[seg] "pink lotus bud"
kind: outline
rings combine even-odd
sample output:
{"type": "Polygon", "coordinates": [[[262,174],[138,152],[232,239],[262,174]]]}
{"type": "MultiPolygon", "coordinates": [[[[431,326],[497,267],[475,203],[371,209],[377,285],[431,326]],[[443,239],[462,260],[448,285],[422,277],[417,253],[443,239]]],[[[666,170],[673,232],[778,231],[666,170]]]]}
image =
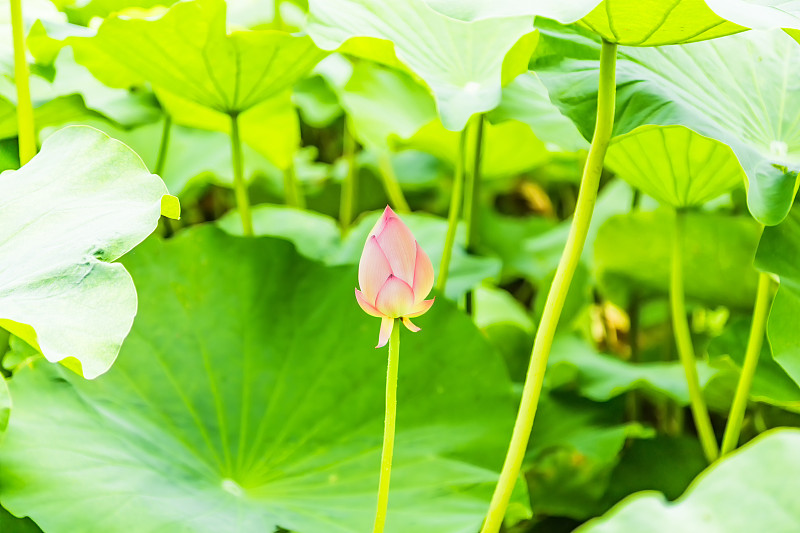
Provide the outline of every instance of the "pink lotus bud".
{"type": "Polygon", "coordinates": [[[409,320],[423,314],[432,306],[434,299],[425,300],[433,285],[434,273],[430,259],[418,244],[410,230],[387,205],[383,214],[369,234],[360,260],[358,277],[361,290],[355,289],[356,299],[363,310],[370,315],[382,318],[378,348],[387,344],[395,318],[401,318],[404,325],[413,332],[421,330],[409,320]]]}

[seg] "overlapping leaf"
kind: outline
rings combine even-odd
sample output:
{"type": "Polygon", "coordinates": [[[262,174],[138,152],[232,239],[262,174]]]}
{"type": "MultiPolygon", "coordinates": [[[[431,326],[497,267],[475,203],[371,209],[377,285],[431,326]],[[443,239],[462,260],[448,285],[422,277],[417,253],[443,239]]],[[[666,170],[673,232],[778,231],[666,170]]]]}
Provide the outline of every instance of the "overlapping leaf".
{"type": "MultiPolygon", "coordinates": [[[[721,39],[677,46],[620,50],[617,66],[618,90],[615,135],[622,135],[644,124],[683,125],[702,135],[728,144],[747,175],[748,203],[751,212],[761,222],[770,225],[780,222],[789,210],[796,186],[797,170],[800,166],[800,130],[796,127],[800,109],[800,86],[794,81],[792,65],[800,61],[800,48],[782,31],[759,32],[751,31],[721,39]]],[[[573,119],[587,139],[593,128],[596,102],[599,43],[592,36],[546,24],[542,29],[540,57],[535,66],[554,102],[573,119]]]]}
{"type": "Polygon", "coordinates": [[[4,197],[0,217],[0,324],[39,348],[50,361],[72,360],[88,379],[106,372],[116,358],[120,345],[130,329],[136,310],[136,293],[130,276],[122,265],[111,263],[136,245],[155,229],[167,190],[160,178],[149,173],[138,157],[123,144],[92,128],[71,126],[49,138],[38,155],[18,171],[7,171],[0,175],[0,186],[4,197]]]}
{"type": "MultiPolygon", "coordinates": [[[[305,533],[360,533],[372,526],[380,460],[386,359],[374,347],[378,324],[359,309],[352,297],[356,267],[327,267],[299,257],[288,244],[269,238],[246,239],[229,236],[211,226],[187,231],[166,242],[151,240],[125,262],[140,287],[140,313],[115,367],[99,380],[86,382],[55,366],[38,364],[18,370],[10,386],[16,407],[0,453],[0,501],[16,515],[30,515],[49,533],[82,531],[91,516],[91,527],[109,533],[129,531],[132,523],[142,530],[190,529],[194,532],[265,532],[280,527],[305,533]]],[[[446,301],[438,302],[419,322],[422,332],[402,335],[396,444],[387,532],[458,533],[479,528],[513,418],[513,403],[503,365],[465,315],[446,301]]]]}
{"type": "Polygon", "coordinates": [[[459,21],[434,11],[422,0],[412,0],[401,2],[383,2],[379,0],[311,0],[308,32],[320,47],[327,50],[334,50],[354,38],[377,39],[390,42],[398,59],[425,82],[433,92],[442,122],[447,129],[457,131],[462,129],[471,115],[493,109],[500,102],[502,75],[515,76],[503,71],[503,62],[509,52],[523,36],[532,32],[532,17],[511,17],[469,22],[459,21]]]}
{"type": "Polygon", "coordinates": [[[647,531],[655,533],[722,531],[730,532],[771,531],[793,531],[800,517],[800,510],[794,498],[800,477],[800,462],[797,450],[800,445],[800,429],[778,429],[764,434],[734,454],[712,465],[697,477],[690,488],[676,502],[668,502],[661,493],[640,492],[624,500],[602,517],[591,521],[577,530],[581,533],[609,533],[623,531],[647,531]]]}

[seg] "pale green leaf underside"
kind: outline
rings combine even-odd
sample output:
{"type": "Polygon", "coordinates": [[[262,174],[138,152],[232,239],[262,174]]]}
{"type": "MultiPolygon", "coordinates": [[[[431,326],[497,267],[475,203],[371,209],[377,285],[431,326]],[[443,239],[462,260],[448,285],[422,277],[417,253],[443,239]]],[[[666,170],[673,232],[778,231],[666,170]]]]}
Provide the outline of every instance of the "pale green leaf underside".
{"type": "Polygon", "coordinates": [[[103,23],[93,38],[68,38],[75,50],[76,59],[90,69],[100,80],[109,85],[126,87],[134,80],[150,82],[155,88],[173,93],[206,107],[225,113],[242,112],[289,87],[312,68],[323,56],[310,39],[270,30],[226,33],[225,3],[221,0],[195,0],[176,4],[159,19],[149,20],[110,18],[103,23]]]}
{"type": "Polygon", "coordinates": [[[775,361],[779,363],[794,381],[800,385],[800,346],[797,341],[797,318],[800,314],[800,264],[797,259],[800,255],[800,206],[795,206],[785,220],[779,225],[765,229],[756,256],[756,265],[759,269],[777,275],[780,281],[780,286],[775,296],[767,325],[767,334],[775,361]]]}
{"type": "Polygon", "coordinates": [[[800,455],[796,452],[800,447],[800,429],[779,429],[764,433],[738,451],[708,468],[698,476],[688,490],[675,502],[668,502],[663,494],[650,491],[637,493],[624,500],[600,518],[591,521],[577,530],[581,533],[610,533],[647,531],[654,533],[706,533],[710,532],[747,533],[759,531],[794,532],[800,519],[800,508],[796,503],[796,495],[800,487],[800,455]]]}
{"type": "Polygon", "coordinates": [[[760,29],[787,28],[800,29],[800,1],[796,0],[705,0],[709,6],[713,10],[720,16],[735,23],[749,28],[760,29]]]}
{"type": "MultiPolygon", "coordinates": [[[[618,93],[615,135],[622,135],[642,125],[683,125],[702,135],[722,142],[730,146],[747,175],[748,205],[754,216],[764,224],[772,225],[781,221],[788,211],[794,196],[797,169],[800,165],[800,86],[796,81],[794,65],[800,64],[800,47],[782,31],[754,31],[710,41],[676,46],[620,49],[617,67],[618,93]]],[[[549,56],[540,60],[538,72],[548,89],[554,102],[575,121],[584,136],[591,136],[596,98],[599,43],[588,37],[564,29],[543,29],[541,40],[549,56]]]]}
{"type": "Polygon", "coordinates": [[[320,47],[327,50],[336,49],[351,38],[362,37],[381,39],[392,42],[397,58],[425,82],[434,94],[439,113],[446,128],[455,131],[461,130],[471,115],[492,109],[500,102],[502,65],[506,55],[522,36],[533,31],[531,17],[515,17],[466,22],[453,19],[434,11],[421,0],[411,0],[400,2],[383,2],[379,0],[311,0],[308,32],[320,47]]]}
{"type": "MultiPolygon", "coordinates": [[[[139,531],[191,531],[195,533],[266,533],[279,526],[302,533],[362,533],[372,527],[379,470],[386,367],[385,350],[374,350],[380,321],[363,313],[355,302],[356,266],[328,267],[299,257],[288,243],[268,238],[238,238],[208,226],[185,231],[169,241],[150,240],[125,260],[140,288],[140,312],[113,370],[96,381],[82,381],[56,366],[39,364],[19,370],[10,385],[16,408],[0,451],[0,501],[15,514],[32,516],[48,533],[84,531],[90,515],[92,531],[108,533],[139,531]]],[[[397,431],[387,533],[459,533],[480,527],[513,420],[513,402],[504,366],[470,320],[444,299],[418,320],[422,332],[402,332],[397,431]]]]}
{"type": "Polygon", "coordinates": [[[615,138],[609,147],[605,162],[608,167],[630,184],[664,204],[679,208],[700,205],[721,195],[743,182],[745,175],[734,154],[727,145],[695,133],[691,130],[682,126],[642,126],[629,133],[615,138]]]}
{"type": "MultiPolygon", "coordinates": [[[[684,272],[687,298],[715,305],[724,305],[734,308],[752,310],[758,272],[752,267],[759,234],[758,225],[750,217],[735,217],[706,213],[686,213],[685,252],[686,256],[684,272]]],[[[666,295],[669,289],[670,263],[672,240],[671,228],[674,223],[674,214],[669,210],[663,209],[651,212],[637,212],[610,218],[599,230],[594,248],[596,274],[602,288],[610,298],[624,305],[626,296],[634,287],[643,294],[666,295]],[[621,251],[634,251],[637,253],[621,253],[621,251]]]]}
{"type": "Polygon", "coordinates": [[[608,41],[622,45],[635,46],[653,46],[684,43],[716,38],[738,32],[745,29],[722,18],[710,9],[704,0],[605,0],[579,23],[588,28],[608,41]]]}
{"type": "Polygon", "coordinates": [[[7,171],[0,175],[0,187],[3,191],[0,225],[0,318],[17,323],[3,325],[37,345],[48,360],[57,361],[70,357],[79,360],[84,377],[93,378],[110,368],[131,325],[136,311],[136,293],[130,276],[122,265],[111,263],[139,243],[156,228],[166,187],[158,177],[149,173],[139,158],[125,145],[92,128],[79,126],[64,129],[48,138],[38,155],[18,171],[7,171]],[[22,328],[19,324],[31,325],[35,331],[33,338],[30,328],[22,328]]]}
{"type": "Polygon", "coordinates": [[[433,9],[448,16],[459,20],[468,21],[492,18],[540,16],[556,20],[562,23],[569,23],[574,22],[588,14],[601,0],[455,0],[423,0],[433,9]]]}

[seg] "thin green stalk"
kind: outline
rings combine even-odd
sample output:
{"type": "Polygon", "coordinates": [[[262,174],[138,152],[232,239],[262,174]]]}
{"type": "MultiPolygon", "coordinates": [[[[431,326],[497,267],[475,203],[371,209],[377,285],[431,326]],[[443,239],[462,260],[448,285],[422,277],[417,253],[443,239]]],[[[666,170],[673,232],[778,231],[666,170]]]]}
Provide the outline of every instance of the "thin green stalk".
{"type": "Polygon", "coordinates": [[[771,281],[768,273],[760,273],[751,327],[741,374],[730,411],[721,447],[721,456],[729,453],[737,448],[750,390],[758,362],[766,329],[766,325],[772,298],[771,281]]]}
{"type": "Polygon", "coordinates": [[[232,113],[231,118],[232,164],[233,162],[234,184],[234,190],[238,209],[242,222],[243,234],[246,236],[254,236],[248,191],[247,185],[244,178],[243,161],[243,156],[238,123],[238,114],[232,113]]]}
{"type": "Polygon", "coordinates": [[[285,198],[286,205],[301,208],[305,208],[305,198],[295,172],[294,164],[292,162],[288,168],[284,170],[283,179],[285,198]]]}
{"type": "Polygon", "coordinates": [[[384,432],[378,495],[378,501],[373,533],[382,533],[385,525],[388,503],[393,451],[394,445],[396,413],[396,396],[399,361],[399,351],[400,319],[395,319],[389,341],[389,352],[387,369],[385,419],[384,432]]]}
{"type": "Polygon", "coordinates": [[[20,165],[24,165],[35,155],[37,150],[34,117],[29,86],[29,71],[27,62],[21,0],[11,0],[10,4],[14,55],[14,75],[17,94],[17,123],[20,165]]]}
{"type": "Polygon", "coordinates": [[[154,173],[161,176],[165,167],[170,137],[172,123],[171,116],[165,115],[160,144],[154,173]]]}
{"type": "Polygon", "coordinates": [[[548,358],[552,343],[568,289],[581,255],[588,231],[596,199],[606,151],[612,134],[614,115],[616,84],[615,79],[616,45],[603,41],[601,54],[596,126],[584,169],[576,207],[568,238],[546,301],[541,320],[536,334],[519,410],[506,458],[481,533],[497,533],[500,529],[511,494],[518,477],[533,425],[548,358]]]}
{"type": "MultiPolygon", "coordinates": [[[[479,205],[481,177],[481,166],[484,124],[484,118],[482,114],[474,117],[472,128],[474,132],[473,151],[474,157],[471,171],[467,173],[464,206],[464,216],[466,228],[466,247],[468,252],[476,252],[477,244],[477,229],[479,225],[479,205]]],[[[474,291],[470,290],[465,295],[465,309],[468,315],[474,315],[475,311],[474,291]]]]}
{"type": "Polygon", "coordinates": [[[690,406],[693,416],[695,425],[704,454],[709,462],[713,462],[719,455],[718,445],[700,384],[696,366],[696,359],[687,318],[684,297],[683,266],[683,250],[685,226],[685,216],[683,212],[677,211],[675,217],[675,225],[673,237],[671,277],[670,286],[670,299],[673,328],[678,354],[686,376],[690,400],[690,406]]]}
{"type": "Polygon", "coordinates": [[[388,198],[395,211],[402,214],[412,212],[406,200],[391,163],[391,157],[389,151],[382,151],[378,157],[379,173],[381,178],[388,198]]]}
{"type": "Polygon", "coordinates": [[[466,225],[466,246],[468,251],[474,252],[477,244],[477,229],[479,226],[479,199],[481,176],[481,167],[484,124],[484,117],[482,114],[475,117],[472,127],[474,134],[473,146],[474,157],[472,169],[466,176],[467,185],[465,190],[464,211],[464,217],[466,225]]]}
{"type": "Polygon", "coordinates": [[[340,202],[340,224],[344,233],[348,230],[353,218],[353,214],[357,190],[356,146],[356,141],[351,132],[346,120],[345,121],[343,136],[343,156],[346,161],[348,166],[346,175],[342,187],[340,202]]]}
{"type": "Polygon", "coordinates": [[[439,275],[436,285],[437,290],[442,293],[445,291],[451,257],[455,239],[460,213],[463,194],[465,170],[466,133],[467,129],[465,126],[460,135],[454,175],[453,186],[448,216],[448,227],[445,239],[445,243],[439,270],[439,275]]]}

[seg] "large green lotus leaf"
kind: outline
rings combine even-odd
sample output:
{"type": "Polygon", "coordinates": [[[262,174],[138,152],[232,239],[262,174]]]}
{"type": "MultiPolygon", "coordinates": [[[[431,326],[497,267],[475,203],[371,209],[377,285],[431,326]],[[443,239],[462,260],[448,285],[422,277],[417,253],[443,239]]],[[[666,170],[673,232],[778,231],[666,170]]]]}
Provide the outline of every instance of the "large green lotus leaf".
{"type": "Polygon", "coordinates": [[[316,48],[310,38],[277,31],[239,31],[226,34],[226,6],[223,0],[197,0],[177,3],[156,20],[113,17],[105,20],[93,38],[70,38],[66,41],[74,47],[76,60],[88,67],[96,77],[111,87],[129,87],[133,81],[148,81],[157,89],[173,93],[203,106],[225,113],[240,113],[287,89],[314,66],[325,55],[316,48]]]}
{"type": "MultiPolygon", "coordinates": [[[[757,281],[757,272],[752,266],[758,241],[759,227],[750,217],[733,217],[708,213],[686,213],[684,277],[686,297],[712,305],[721,305],[748,310],[752,309],[757,281]]],[[[635,287],[647,294],[663,295],[668,293],[674,215],[665,209],[651,212],[636,212],[610,218],[599,230],[594,248],[594,259],[599,281],[607,295],[617,302],[624,303],[628,292],[635,287]],[[620,253],[620,250],[636,250],[636,254],[620,253]]]]}
{"type": "MultiPolygon", "coordinates": [[[[453,249],[446,294],[450,299],[457,299],[486,279],[498,277],[500,269],[500,261],[494,258],[476,256],[465,252],[465,244],[466,227],[460,223],[456,233],[456,243],[453,249]]],[[[445,237],[447,230],[447,221],[442,218],[423,213],[403,214],[403,220],[408,226],[421,246],[430,257],[437,277],[443,251],[445,237]]],[[[350,229],[339,250],[330,256],[328,260],[331,264],[355,263],[359,261],[368,234],[380,216],[380,212],[374,212],[362,216],[354,227],[350,229]]]]}
{"type": "Polygon", "coordinates": [[[42,533],[40,528],[36,526],[34,522],[27,518],[23,519],[16,518],[3,508],[0,506],[0,531],[7,533],[42,533]]]}
{"type": "Polygon", "coordinates": [[[622,45],[635,46],[653,46],[684,43],[716,38],[738,32],[746,29],[723,19],[708,7],[704,0],[605,0],[579,22],[607,41],[622,45]]]}
{"type": "Polygon", "coordinates": [[[535,15],[557,20],[565,24],[577,21],[586,15],[599,4],[601,0],[503,0],[499,1],[489,0],[423,0],[432,8],[441,13],[456,19],[466,21],[517,16],[522,17],[535,15]]]}
{"type": "MultiPolygon", "coordinates": [[[[124,262],[140,287],[140,311],[115,367],[96,382],[81,381],[57,366],[37,364],[17,371],[10,388],[16,406],[0,452],[0,500],[15,515],[29,515],[48,533],[84,531],[90,515],[92,531],[128,532],[133,523],[140,531],[267,532],[279,527],[303,533],[360,533],[372,526],[379,471],[384,407],[386,350],[374,350],[380,321],[363,313],[354,300],[356,266],[330,267],[299,257],[288,243],[269,238],[239,238],[207,226],[184,231],[170,241],[150,240],[124,262]]],[[[479,528],[513,421],[513,394],[502,363],[471,322],[454,304],[441,300],[419,322],[421,333],[402,333],[396,441],[387,532],[458,533],[479,528]]]]}
{"type": "MultiPolygon", "coordinates": [[[[614,135],[622,135],[642,125],[683,125],[702,135],[722,142],[730,146],[747,175],[748,205],[754,216],[764,224],[773,225],[781,221],[790,208],[796,186],[796,171],[800,166],[800,130],[796,126],[796,119],[800,112],[800,86],[795,82],[790,65],[800,62],[800,47],[782,31],[752,31],[707,42],[652,48],[628,48],[619,50],[617,65],[617,112],[614,135]]],[[[534,65],[556,105],[573,120],[587,139],[593,130],[596,104],[599,46],[596,38],[572,28],[556,28],[554,23],[542,23],[539,56],[534,65]]]]}
{"type": "Polygon", "coordinates": [[[609,147],[605,161],[607,166],[626,181],[663,204],[678,207],[696,206],[718,197],[743,182],[746,177],[734,154],[728,146],[718,141],[702,136],[683,126],[641,126],[629,133],[615,138],[609,147]]]}
{"type": "Polygon", "coordinates": [[[733,22],[749,28],[760,29],[785,28],[800,29],[800,2],[796,0],[705,0],[709,7],[722,17],[733,22]]]}
{"type": "Polygon", "coordinates": [[[106,371],[113,362],[136,314],[136,292],[130,276],[121,264],[111,263],[139,243],[156,228],[167,190],[160,178],[149,173],[139,158],[125,145],[92,128],[71,126],[50,137],[44,144],[40,153],[20,170],[3,172],[0,177],[5,202],[0,215],[0,255],[3,259],[0,275],[0,324],[40,349],[47,359],[56,362],[70,357],[71,367],[90,379],[106,371]]]}
{"type": "Polygon", "coordinates": [[[780,281],[780,286],[773,302],[768,321],[767,334],[774,358],[796,383],[800,384],[800,343],[798,339],[797,317],[800,316],[800,252],[800,206],[795,206],[785,220],[779,225],[765,229],[758,247],[756,258],[756,265],[760,270],[776,274],[780,281]]]}
{"type": "Polygon", "coordinates": [[[500,102],[502,76],[511,74],[503,71],[503,63],[508,53],[523,36],[532,32],[533,17],[516,17],[467,22],[459,21],[434,11],[421,0],[411,0],[400,2],[386,2],[379,0],[310,0],[310,17],[307,31],[322,49],[335,50],[352,38],[369,38],[392,42],[397,58],[426,83],[433,92],[442,122],[447,129],[457,131],[462,130],[471,115],[492,109],[500,102]]]}
{"type": "Polygon", "coordinates": [[[647,531],[653,533],[673,533],[677,531],[690,533],[711,532],[747,533],[759,531],[794,532],[800,517],[800,508],[796,503],[796,494],[800,487],[800,430],[784,428],[764,433],[736,452],[709,467],[697,477],[687,491],[676,501],[670,502],[660,493],[650,491],[638,493],[622,501],[602,517],[591,521],[576,531],[582,533],[610,533],[647,531]]]}
{"type": "MultiPolygon", "coordinates": [[[[561,386],[567,381],[563,376],[569,373],[574,375],[574,379],[568,382],[575,384],[582,395],[592,400],[602,402],[607,401],[629,391],[640,390],[649,393],[668,397],[681,405],[689,405],[689,395],[683,368],[677,361],[632,363],[609,355],[599,353],[586,342],[573,336],[565,335],[556,339],[548,364],[549,371],[557,376],[561,386]]],[[[701,385],[705,386],[716,372],[703,362],[698,361],[698,369],[701,385]]]]}

